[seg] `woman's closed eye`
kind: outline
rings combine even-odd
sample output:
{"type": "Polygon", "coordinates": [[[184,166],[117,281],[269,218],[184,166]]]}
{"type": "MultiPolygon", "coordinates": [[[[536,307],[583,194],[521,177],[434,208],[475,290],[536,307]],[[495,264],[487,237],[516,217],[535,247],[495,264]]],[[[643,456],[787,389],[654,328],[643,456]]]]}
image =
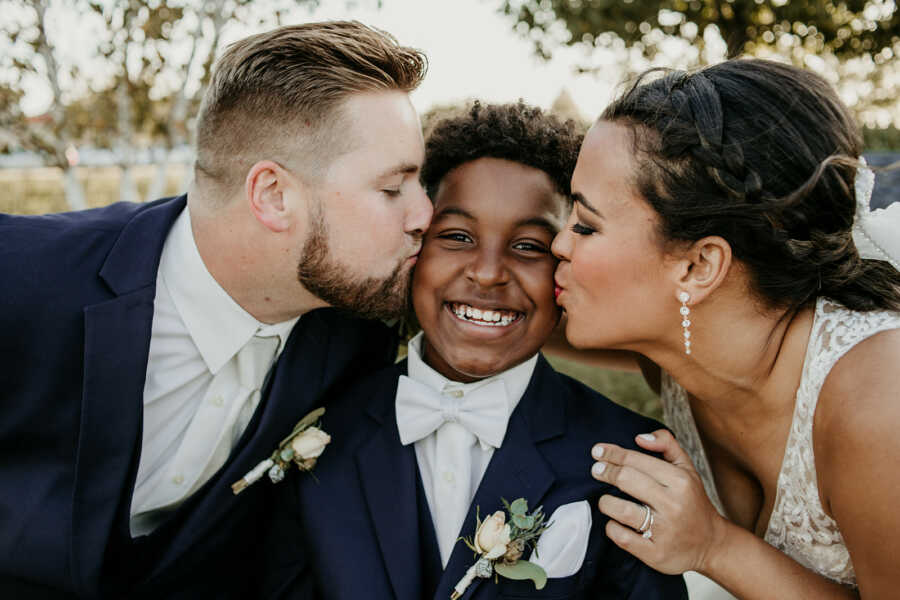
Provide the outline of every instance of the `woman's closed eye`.
{"type": "Polygon", "coordinates": [[[571,231],[578,235],[589,235],[596,232],[596,229],[576,222],[576,223],[571,226],[571,231]]]}

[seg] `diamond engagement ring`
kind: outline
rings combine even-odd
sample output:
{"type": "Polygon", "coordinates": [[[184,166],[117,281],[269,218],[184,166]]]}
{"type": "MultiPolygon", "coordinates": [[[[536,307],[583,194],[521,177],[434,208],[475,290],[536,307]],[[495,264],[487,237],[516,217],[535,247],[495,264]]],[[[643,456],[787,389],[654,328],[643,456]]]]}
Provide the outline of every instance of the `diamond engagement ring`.
{"type": "Polygon", "coordinates": [[[642,523],[637,530],[640,533],[645,534],[645,537],[649,537],[644,533],[649,530],[649,529],[652,524],[652,512],[650,508],[647,504],[642,504],[644,511],[644,518],[642,523]]]}
{"type": "Polygon", "coordinates": [[[645,505],[649,519],[645,519],[645,523],[644,523],[639,531],[644,539],[652,539],[652,528],[654,521],[654,516],[651,510],[645,505]]]}

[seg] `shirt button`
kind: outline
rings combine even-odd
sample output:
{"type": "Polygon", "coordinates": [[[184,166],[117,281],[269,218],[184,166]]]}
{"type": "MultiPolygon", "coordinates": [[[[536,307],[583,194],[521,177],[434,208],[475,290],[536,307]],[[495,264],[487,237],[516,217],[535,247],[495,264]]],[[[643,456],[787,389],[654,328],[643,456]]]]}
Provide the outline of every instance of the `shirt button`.
{"type": "Polygon", "coordinates": [[[176,485],[180,485],[184,482],[184,478],[182,474],[177,474],[172,478],[172,482],[176,485]]]}
{"type": "Polygon", "coordinates": [[[213,396],[210,400],[210,403],[215,406],[219,407],[223,406],[224,402],[223,396],[219,395],[215,395],[217,396],[213,396]]]}
{"type": "Polygon", "coordinates": [[[443,477],[446,482],[452,485],[455,479],[454,474],[450,471],[446,471],[443,473],[443,477]]]}

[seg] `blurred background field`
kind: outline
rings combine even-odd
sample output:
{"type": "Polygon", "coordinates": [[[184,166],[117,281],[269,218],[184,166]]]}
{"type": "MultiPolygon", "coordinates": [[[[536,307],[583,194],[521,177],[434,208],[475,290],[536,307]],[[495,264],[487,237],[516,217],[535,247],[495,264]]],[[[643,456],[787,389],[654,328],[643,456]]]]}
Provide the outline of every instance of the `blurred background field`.
{"type": "MultiPolygon", "coordinates": [[[[0,169],[0,212],[15,214],[41,214],[69,210],[65,195],[62,169],[51,167],[36,167],[22,169],[12,168],[0,169]]],[[[121,172],[120,167],[108,166],[104,167],[76,167],[76,177],[84,189],[88,208],[105,206],[119,200],[121,172]]],[[[170,165],[167,173],[166,182],[162,196],[176,195],[182,191],[188,166],[184,165],[170,165]]],[[[145,198],[157,168],[152,165],[141,165],[133,168],[133,176],[140,198],[145,198]]]]}

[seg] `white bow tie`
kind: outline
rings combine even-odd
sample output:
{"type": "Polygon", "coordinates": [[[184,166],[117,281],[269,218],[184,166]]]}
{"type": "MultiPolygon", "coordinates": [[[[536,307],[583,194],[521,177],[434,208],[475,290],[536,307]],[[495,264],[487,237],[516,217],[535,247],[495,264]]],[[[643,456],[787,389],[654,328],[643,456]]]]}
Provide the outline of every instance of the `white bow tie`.
{"type": "Polygon", "coordinates": [[[506,431],[509,414],[506,386],[502,380],[498,379],[463,394],[462,390],[443,394],[424,384],[405,376],[400,376],[396,398],[396,413],[398,427],[402,444],[407,445],[428,436],[446,422],[457,422],[478,438],[480,442],[496,448],[500,447],[506,431]]]}

